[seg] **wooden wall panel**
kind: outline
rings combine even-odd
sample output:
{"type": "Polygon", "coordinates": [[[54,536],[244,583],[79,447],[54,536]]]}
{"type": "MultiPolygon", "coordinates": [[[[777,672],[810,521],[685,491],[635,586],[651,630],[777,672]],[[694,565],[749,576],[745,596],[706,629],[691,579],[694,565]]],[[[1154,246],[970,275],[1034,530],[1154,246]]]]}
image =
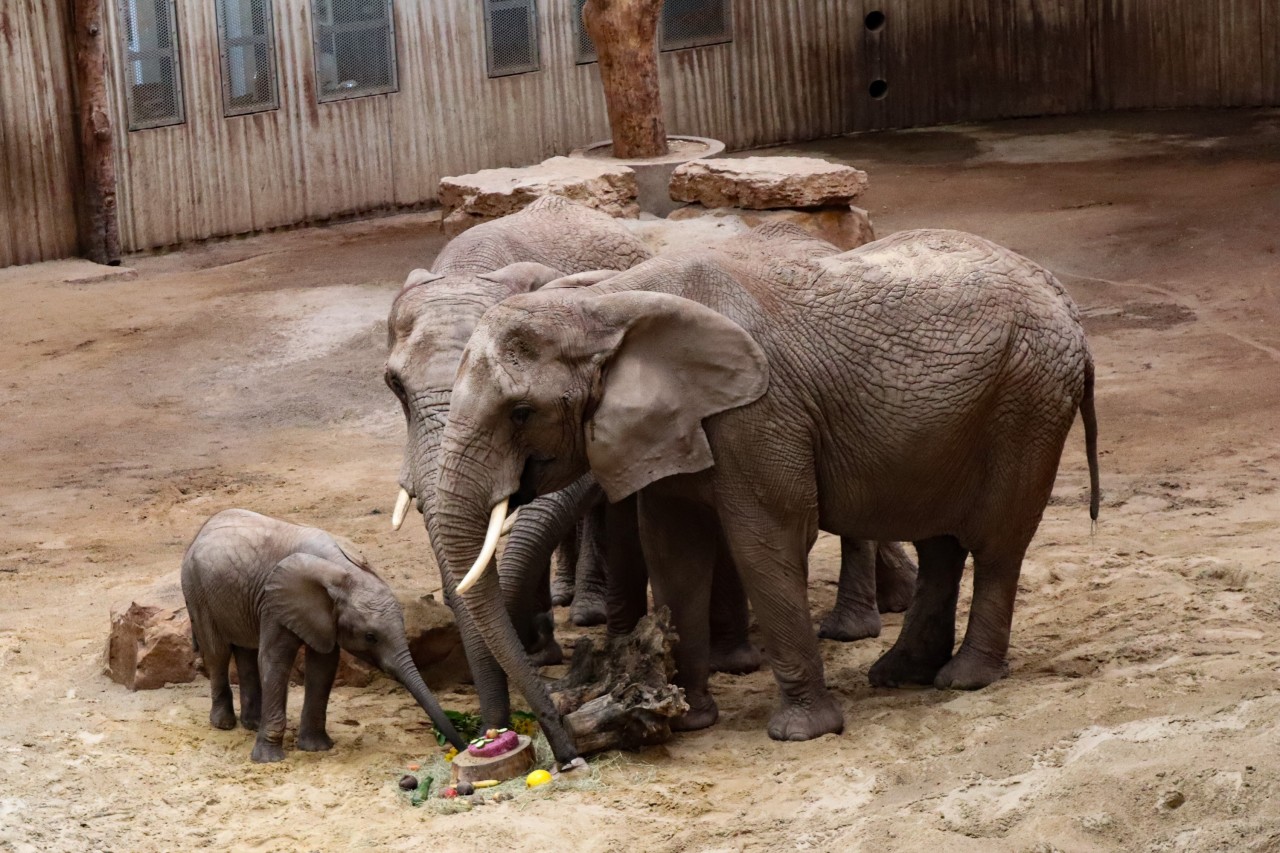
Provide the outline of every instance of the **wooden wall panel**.
{"type": "Polygon", "coordinates": [[[0,244],[0,267],[74,255],[77,243],[77,216],[75,194],[79,169],[69,45],[70,5],[42,0],[3,0],[0,4],[0,244]]]}

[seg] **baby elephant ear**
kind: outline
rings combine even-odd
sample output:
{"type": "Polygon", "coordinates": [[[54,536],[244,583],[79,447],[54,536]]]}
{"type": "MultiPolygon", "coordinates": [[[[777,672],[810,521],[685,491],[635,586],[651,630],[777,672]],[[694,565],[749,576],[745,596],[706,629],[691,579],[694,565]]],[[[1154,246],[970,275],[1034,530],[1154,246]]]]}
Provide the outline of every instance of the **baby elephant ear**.
{"type": "Polygon", "coordinates": [[[321,653],[330,653],[336,645],[337,602],[345,597],[350,580],[346,569],[328,560],[307,554],[294,554],[279,562],[269,575],[264,591],[267,614],[300,638],[306,645],[321,653]]]}
{"type": "Polygon", "coordinates": [[[533,262],[518,262],[478,277],[482,279],[507,286],[512,294],[524,293],[534,291],[551,282],[563,277],[563,273],[546,265],[533,262]]]}
{"type": "Polygon", "coordinates": [[[402,291],[418,285],[432,282],[440,279],[444,277],[443,275],[424,269],[419,268],[411,271],[402,287],[402,291]]]}
{"type": "Polygon", "coordinates": [[[580,288],[590,287],[619,275],[621,271],[613,270],[596,270],[562,277],[546,285],[543,289],[548,290],[580,288]]]}

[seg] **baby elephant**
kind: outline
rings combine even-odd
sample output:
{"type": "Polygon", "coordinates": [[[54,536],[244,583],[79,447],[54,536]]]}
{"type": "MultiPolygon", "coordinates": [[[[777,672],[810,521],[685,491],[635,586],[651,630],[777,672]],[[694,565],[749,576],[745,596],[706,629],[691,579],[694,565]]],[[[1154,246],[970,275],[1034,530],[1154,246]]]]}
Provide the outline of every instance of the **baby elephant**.
{"type": "Polygon", "coordinates": [[[235,656],[240,683],[241,723],[258,734],[251,758],[256,762],[282,761],[287,694],[291,670],[299,647],[306,644],[305,692],[297,748],[308,751],[326,751],[334,745],[326,732],[326,708],[342,648],[391,675],[403,683],[438,728],[459,750],[466,746],[427,687],[410,656],[402,611],[389,587],[361,559],[350,556],[328,533],[237,508],[217,513],[206,522],[184,555],[181,581],[197,649],[202,653],[210,676],[212,701],[210,721],[217,728],[230,729],[236,726],[227,666],[235,656]]]}

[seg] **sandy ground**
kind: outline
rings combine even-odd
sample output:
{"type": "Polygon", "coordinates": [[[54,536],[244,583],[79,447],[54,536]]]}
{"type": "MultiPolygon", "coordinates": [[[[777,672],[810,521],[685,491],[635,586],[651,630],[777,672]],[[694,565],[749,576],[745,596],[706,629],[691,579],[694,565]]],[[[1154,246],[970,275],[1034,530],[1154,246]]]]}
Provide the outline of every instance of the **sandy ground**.
{"type": "MultiPolygon", "coordinates": [[[[381,378],[385,311],[406,270],[429,262],[442,243],[431,216],[417,215],[227,242],[135,261],[136,280],[70,285],[52,264],[0,272],[0,780],[0,849],[149,851],[218,847],[254,850],[438,849],[705,850],[1280,850],[1280,694],[1280,555],[1280,111],[1021,121],[811,143],[791,149],[850,160],[871,172],[870,208],[880,235],[919,225],[970,229],[1033,257],[1058,273],[1082,306],[1099,368],[1098,399],[1105,497],[1098,531],[1090,533],[1082,439],[1077,428],[1065,452],[1055,496],[1024,567],[1008,679],[974,694],[870,689],[865,670],[897,635],[902,617],[890,617],[880,639],[822,646],[829,681],[846,709],[846,733],[799,745],[771,743],[763,729],[775,696],[770,673],[715,678],[721,723],[645,753],[602,760],[597,790],[552,792],[449,817],[409,808],[394,787],[399,769],[431,748],[423,715],[394,683],[336,690],[330,710],[336,749],[265,767],[249,764],[250,735],[209,729],[205,682],[131,694],[99,673],[109,604],[176,569],[184,546],[206,515],[238,505],[321,525],[356,540],[395,585],[428,591],[436,585],[419,524],[393,536],[388,521],[403,426],[381,378]]],[[[812,560],[815,623],[834,598],[836,543],[824,537],[812,560]]],[[[447,707],[474,708],[474,694],[464,687],[441,695],[447,707]]]]}

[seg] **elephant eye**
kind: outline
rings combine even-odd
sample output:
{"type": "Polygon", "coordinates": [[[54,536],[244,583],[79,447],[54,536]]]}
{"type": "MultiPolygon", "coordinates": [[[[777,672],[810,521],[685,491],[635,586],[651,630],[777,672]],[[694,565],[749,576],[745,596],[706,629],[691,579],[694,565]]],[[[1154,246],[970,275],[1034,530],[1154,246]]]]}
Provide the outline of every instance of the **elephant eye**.
{"type": "Polygon", "coordinates": [[[510,416],[513,423],[517,426],[522,426],[527,422],[534,412],[533,407],[526,403],[520,403],[515,406],[512,411],[510,416]]]}
{"type": "Polygon", "coordinates": [[[371,632],[366,632],[365,637],[366,642],[371,643],[375,643],[377,638],[375,633],[371,632]]]}

